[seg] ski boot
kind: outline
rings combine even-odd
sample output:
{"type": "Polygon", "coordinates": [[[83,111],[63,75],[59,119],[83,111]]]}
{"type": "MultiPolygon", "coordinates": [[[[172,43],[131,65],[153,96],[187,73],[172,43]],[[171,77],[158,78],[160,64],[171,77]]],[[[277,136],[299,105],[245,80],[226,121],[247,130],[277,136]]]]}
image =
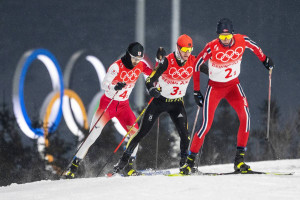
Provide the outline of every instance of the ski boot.
{"type": "Polygon", "coordinates": [[[192,169],[193,169],[195,163],[195,159],[197,154],[193,153],[192,153],[187,157],[186,162],[180,169],[180,174],[185,175],[190,175],[192,173],[192,169]]]}
{"type": "Polygon", "coordinates": [[[67,179],[71,179],[75,178],[75,174],[78,169],[79,164],[81,160],[81,159],[75,157],[73,160],[71,165],[66,172],[64,176],[67,179]]]}
{"type": "Polygon", "coordinates": [[[123,171],[123,175],[126,176],[138,176],[143,174],[134,169],[134,163],[135,157],[130,157],[128,164],[129,165],[126,165],[123,171]]]}
{"type": "Polygon", "coordinates": [[[114,166],[113,170],[112,175],[119,173],[121,173],[121,169],[122,171],[123,169],[128,163],[130,156],[130,154],[127,154],[125,151],[122,156],[119,160],[117,164],[115,165],[114,166]]]}
{"type": "Polygon", "coordinates": [[[180,169],[182,167],[183,167],[186,162],[188,154],[186,153],[181,153],[181,158],[179,164],[180,169]]]}
{"type": "Polygon", "coordinates": [[[234,168],[235,172],[242,173],[247,173],[252,171],[249,165],[245,164],[244,162],[245,150],[246,152],[245,148],[239,148],[238,146],[237,150],[234,163],[234,168]]]}

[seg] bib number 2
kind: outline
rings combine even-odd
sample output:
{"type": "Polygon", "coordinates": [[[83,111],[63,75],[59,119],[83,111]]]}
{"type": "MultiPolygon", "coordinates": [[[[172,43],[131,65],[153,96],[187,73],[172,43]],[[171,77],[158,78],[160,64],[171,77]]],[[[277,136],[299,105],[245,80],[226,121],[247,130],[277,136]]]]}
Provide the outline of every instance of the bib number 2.
{"type": "MultiPolygon", "coordinates": [[[[233,73],[231,68],[229,68],[224,71],[228,73],[227,74],[225,77],[226,79],[232,77],[232,73],[233,73]]],[[[234,71],[234,75],[236,75],[236,71],[234,71]]]]}

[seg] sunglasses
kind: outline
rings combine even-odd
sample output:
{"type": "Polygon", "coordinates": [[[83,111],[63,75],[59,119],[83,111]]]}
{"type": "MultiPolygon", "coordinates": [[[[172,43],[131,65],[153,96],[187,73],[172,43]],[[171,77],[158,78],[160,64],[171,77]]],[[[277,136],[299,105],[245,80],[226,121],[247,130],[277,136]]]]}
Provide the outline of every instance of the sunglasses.
{"type": "Polygon", "coordinates": [[[231,34],[227,35],[219,35],[219,39],[222,40],[228,39],[229,40],[233,38],[233,35],[231,34]]]}
{"type": "Polygon", "coordinates": [[[188,51],[191,52],[193,51],[193,47],[181,47],[179,46],[181,51],[186,52],[188,51]]]}
{"type": "Polygon", "coordinates": [[[140,61],[144,58],[142,57],[137,57],[132,55],[128,52],[132,59],[134,59],[136,61],[140,61]]]}

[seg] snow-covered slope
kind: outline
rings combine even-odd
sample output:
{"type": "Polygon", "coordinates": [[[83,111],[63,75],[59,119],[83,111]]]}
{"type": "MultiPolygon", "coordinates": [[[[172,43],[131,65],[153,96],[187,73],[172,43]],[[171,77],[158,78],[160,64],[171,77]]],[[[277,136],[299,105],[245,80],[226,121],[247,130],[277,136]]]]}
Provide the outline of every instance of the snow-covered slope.
{"type": "MultiPolygon", "coordinates": [[[[288,160],[268,161],[248,163],[254,171],[296,172],[291,176],[253,175],[204,176],[167,177],[162,175],[156,176],[122,177],[115,177],[109,178],[103,177],[53,181],[42,181],[24,184],[14,184],[0,188],[0,199],[3,200],[97,200],[131,200],[135,199],[144,200],[174,200],[178,199],[193,200],[243,200],[247,199],[252,200],[266,199],[275,200],[287,200],[300,199],[300,160],[288,160]]],[[[234,165],[230,164],[224,165],[204,166],[198,168],[204,172],[231,172],[234,165]]],[[[179,169],[171,169],[175,172],[179,169]]]]}

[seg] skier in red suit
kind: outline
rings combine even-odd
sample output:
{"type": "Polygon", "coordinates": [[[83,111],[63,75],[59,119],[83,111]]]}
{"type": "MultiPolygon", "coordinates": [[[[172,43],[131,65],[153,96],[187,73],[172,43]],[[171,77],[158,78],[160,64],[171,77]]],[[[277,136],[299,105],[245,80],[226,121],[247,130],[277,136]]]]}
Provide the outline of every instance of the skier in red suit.
{"type": "Polygon", "coordinates": [[[194,96],[197,104],[202,107],[203,97],[200,91],[200,66],[208,60],[208,65],[209,81],[203,105],[203,122],[199,131],[195,133],[191,146],[190,151],[185,164],[180,170],[180,174],[190,174],[194,164],[195,158],[203,143],[205,136],[209,131],[213,121],[215,111],[221,99],[226,99],[230,105],[234,108],[238,116],[240,124],[237,136],[237,149],[234,164],[234,170],[240,172],[246,173],[251,170],[250,166],[244,163],[244,157],[250,129],[250,114],[247,100],[239,81],[238,77],[240,73],[242,56],[246,48],[247,48],[254,52],[258,58],[269,71],[274,65],[271,59],[265,55],[255,42],[245,35],[237,34],[233,34],[234,30],[231,20],[224,18],[217,23],[217,30],[218,38],[208,43],[205,47],[199,54],[195,63],[194,80],[194,96]]]}
{"type": "MultiPolygon", "coordinates": [[[[80,162],[85,156],[91,146],[100,135],[105,125],[114,117],[116,117],[125,130],[128,131],[137,119],[130,107],[128,99],[137,80],[141,73],[143,73],[149,76],[151,74],[152,70],[148,64],[143,60],[144,54],[144,48],[140,43],[134,42],[129,45],[124,56],[120,59],[116,61],[110,66],[104,79],[101,85],[102,89],[105,90],[105,94],[101,97],[99,106],[92,119],[91,128],[97,123],[92,131],[82,145],[76,154],[71,165],[64,176],[67,178],[74,178],[80,162]],[[106,108],[106,111],[98,122],[97,121],[106,108]]],[[[133,168],[133,164],[137,151],[137,147],[130,159],[130,164],[126,169],[126,176],[134,175],[137,171],[133,168]]],[[[138,125],[137,123],[128,135],[133,135],[138,129],[138,125]]]]}

